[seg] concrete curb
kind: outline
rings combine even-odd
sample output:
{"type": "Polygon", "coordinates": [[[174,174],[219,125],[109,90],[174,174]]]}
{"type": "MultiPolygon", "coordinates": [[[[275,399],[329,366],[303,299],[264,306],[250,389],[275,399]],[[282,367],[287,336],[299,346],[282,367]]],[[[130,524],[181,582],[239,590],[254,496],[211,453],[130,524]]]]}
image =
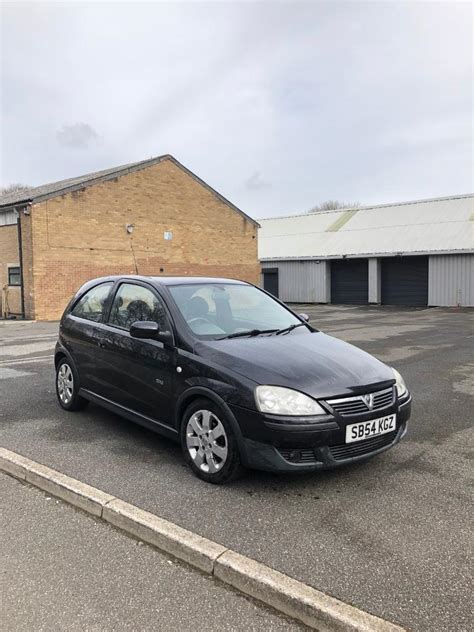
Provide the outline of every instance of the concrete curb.
{"type": "Polygon", "coordinates": [[[17,319],[0,319],[0,327],[12,324],[30,324],[40,322],[36,320],[26,320],[19,318],[17,319]]]}
{"type": "Polygon", "coordinates": [[[235,589],[264,603],[320,632],[403,632],[403,628],[362,611],[325,594],[303,583],[201,536],[88,485],[4,448],[0,448],[0,471],[25,481],[107,522],[231,586],[235,589]]]}
{"type": "Polygon", "coordinates": [[[218,557],[226,552],[226,548],[181,527],[123,501],[118,499],[112,501],[104,507],[102,516],[104,520],[146,542],[168,553],[209,574],[213,574],[214,564],[218,557]]]}
{"type": "Polygon", "coordinates": [[[30,460],[6,449],[0,447],[0,469],[45,491],[97,517],[101,517],[104,505],[116,498],[113,496],[58,472],[50,468],[30,460]]]}
{"type": "Polygon", "coordinates": [[[282,573],[228,549],[224,554],[217,559],[214,569],[214,576],[238,590],[257,599],[321,632],[401,632],[401,628],[342,602],[282,573]]]}
{"type": "Polygon", "coordinates": [[[97,517],[101,517],[103,508],[107,502],[113,501],[114,497],[90,486],[53,470],[40,464],[34,464],[27,468],[26,477],[26,481],[63,500],[97,517]]]}

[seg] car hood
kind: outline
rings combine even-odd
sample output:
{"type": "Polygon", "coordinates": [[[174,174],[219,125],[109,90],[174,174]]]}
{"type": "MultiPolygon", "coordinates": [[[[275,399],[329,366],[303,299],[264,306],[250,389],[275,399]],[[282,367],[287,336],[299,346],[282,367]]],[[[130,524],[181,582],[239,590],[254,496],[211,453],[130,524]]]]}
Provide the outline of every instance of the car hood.
{"type": "Polygon", "coordinates": [[[196,345],[195,352],[216,364],[229,369],[259,384],[277,385],[295,389],[319,398],[360,393],[367,389],[387,386],[394,382],[394,375],[389,367],[369,354],[352,345],[320,332],[296,332],[286,335],[253,337],[201,342],[196,345]]]}

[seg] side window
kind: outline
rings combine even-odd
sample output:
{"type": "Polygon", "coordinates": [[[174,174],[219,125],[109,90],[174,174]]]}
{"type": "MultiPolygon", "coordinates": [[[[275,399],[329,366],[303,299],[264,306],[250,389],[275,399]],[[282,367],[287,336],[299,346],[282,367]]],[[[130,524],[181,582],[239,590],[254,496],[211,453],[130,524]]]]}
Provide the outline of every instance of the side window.
{"type": "Polygon", "coordinates": [[[115,296],[108,323],[128,330],[133,323],[137,321],[150,321],[157,322],[161,330],[168,330],[170,329],[164,308],[161,302],[152,291],[142,286],[127,283],[123,283],[119,288],[115,296]]]}
{"type": "Polygon", "coordinates": [[[73,315],[89,320],[97,322],[101,320],[105,304],[112,286],[112,283],[105,283],[94,287],[85,294],[83,296],[74,307],[72,311],[73,315]]]}

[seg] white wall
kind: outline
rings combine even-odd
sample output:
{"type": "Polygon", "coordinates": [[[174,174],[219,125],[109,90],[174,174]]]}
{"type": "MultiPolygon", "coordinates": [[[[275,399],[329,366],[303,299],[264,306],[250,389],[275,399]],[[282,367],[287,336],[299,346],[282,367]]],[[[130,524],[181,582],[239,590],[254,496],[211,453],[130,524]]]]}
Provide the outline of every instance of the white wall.
{"type": "Polygon", "coordinates": [[[326,303],[330,301],[329,266],[329,261],[322,260],[318,263],[315,261],[269,261],[261,262],[262,268],[279,268],[279,298],[286,302],[317,303],[326,303]]]}
{"type": "Polygon", "coordinates": [[[381,304],[381,266],[380,259],[376,258],[368,258],[368,302],[371,304],[381,304]]]}
{"type": "Polygon", "coordinates": [[[474,306],[474,254],[467,254],[465,255],[437,255],[429,257],[429,271],[428,304],[431,306],[474,306]]]}

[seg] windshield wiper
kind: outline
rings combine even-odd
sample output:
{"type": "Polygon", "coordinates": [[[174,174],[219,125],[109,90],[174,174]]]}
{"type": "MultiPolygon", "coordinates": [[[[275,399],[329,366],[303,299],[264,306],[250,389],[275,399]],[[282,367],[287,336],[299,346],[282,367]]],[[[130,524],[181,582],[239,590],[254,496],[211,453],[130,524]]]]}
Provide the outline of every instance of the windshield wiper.
{"type": "Polygon", "coordinates": [[[308,324],[305,322],[301,322],[299,323],[293,324],[285,328],[277,330],[276,335],[278,335],[288,333],[292,331],[292,330],[296,328],[308,324]]]}
{"type": "Polygon", "coordinates": [[[280,331],[277,329],[268,329],[266,330],[255,329],[251,330],[236,332],[222,337],[218,339],[221,340],[228,339],[246,336],[257,336],[261,334],[268,333],[274,333],[280,331]]]}

